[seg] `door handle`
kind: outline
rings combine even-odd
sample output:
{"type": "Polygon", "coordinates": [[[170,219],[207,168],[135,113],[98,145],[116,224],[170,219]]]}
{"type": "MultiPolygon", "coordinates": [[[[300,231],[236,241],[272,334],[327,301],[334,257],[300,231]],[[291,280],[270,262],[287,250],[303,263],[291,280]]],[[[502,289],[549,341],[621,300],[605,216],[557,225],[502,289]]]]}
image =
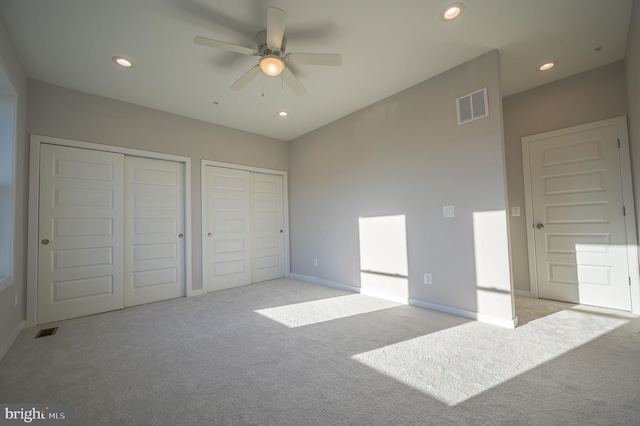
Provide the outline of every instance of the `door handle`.
{"type": "Polygon", "coordinates": [[[207,235],[208,237],[212,237],[212,233],[208,233],[207,235]]]}
{"type": "Polygon", "coordinates": [[[48,239],[44,239],[40,242],[44,245],[48,245],[50,241],[48,239]]]}
{"type": "Polygon", "coordinates": [[[542,229],[544,228],[544,224],[540,223],[539,222],[536,226],[537,229],[542,229]]]}
{"type": "Polygon", "coordinates": [[[183,238],[183,234],[179,234],[179,238],[183,238]]]}

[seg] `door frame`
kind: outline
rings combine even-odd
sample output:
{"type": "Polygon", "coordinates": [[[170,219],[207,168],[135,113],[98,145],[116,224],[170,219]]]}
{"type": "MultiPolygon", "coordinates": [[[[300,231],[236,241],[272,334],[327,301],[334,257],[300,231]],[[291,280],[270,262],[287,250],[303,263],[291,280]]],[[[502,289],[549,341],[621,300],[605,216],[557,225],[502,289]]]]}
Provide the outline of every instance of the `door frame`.
{"type": "Polygon", "coordinates": [[[31,134],[30,139],[29,188],[28,230],[27,243],[27,294],[26,298],[27,314],[27,326],[31,327],[37,325],[37,297],[39,230],[38,220],[39,216],[40,168],[40,144],[47,144],[86,149],[161,160],[180,162],[184,164],[185,228],[185,247],[184,254],[185,282],[186,298],[201,294],[200,290],[194,291],[192,287],[192,274],[191,203],[191,159],[187,157],[102,144],[31,134]]]}
{"type": "Polygon", "coordinates": [[[207,251],[206,222],[207,213],[206,208],[206,188],[206,166],[212,166],[265,174],[269,174],[282,176],[283,186],[282,185],[283,213],[283,225],[284,235],[283,239],[284,259],[284,269],[285,277],[289,277],[290,273],[289,242],[288,194],[288,175],[286,171],[254,167],[201,159],[201,218],[202,230],[201,239],[202,261],[202,275],[203,279],[202,286],[204,292],[207,293],[208,283],[206,282],[207,272],[207,263],[208,255],[207,251]]]}
{"type": "Polygon", "coordinates": [[[535,249],[535,236],[534,232],[531,170],[529,154],[529,144],[536,141],[569,134],[613,125],[617,126],[618,136],[620,145],[619,152],[623,201],[626,212],[624,219],[627,244],[627,253],[630,282],[631,312],[640,314],[640,276],[636,227],[636,221],[632,181],[629,141],[626,115],[613,118],[538,134],[521,138],[524,180],[525,202],[525,217],[526,221],[531,297],[539,298],[537,270],[537,257],[535,249]]]}

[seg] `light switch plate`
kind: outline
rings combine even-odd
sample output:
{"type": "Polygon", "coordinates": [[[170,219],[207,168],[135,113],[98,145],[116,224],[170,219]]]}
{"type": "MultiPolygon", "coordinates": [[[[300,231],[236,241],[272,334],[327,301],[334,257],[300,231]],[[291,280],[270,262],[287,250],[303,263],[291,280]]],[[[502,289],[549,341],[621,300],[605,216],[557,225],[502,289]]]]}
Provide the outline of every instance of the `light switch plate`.
{"type": "Polygon", "coordinates": [[[511,214],[513,217],[517,217],[521,215],[520,212],[520,207],[518,206],[514,206],[512,207],[511,208],[511,214]]]}
{"type": "Polygon", "coordinates": [[[454,206],[444,206],[443,209],[443,216],[446,218],[451,218],[455,217],[455,211],[454,206]]]}

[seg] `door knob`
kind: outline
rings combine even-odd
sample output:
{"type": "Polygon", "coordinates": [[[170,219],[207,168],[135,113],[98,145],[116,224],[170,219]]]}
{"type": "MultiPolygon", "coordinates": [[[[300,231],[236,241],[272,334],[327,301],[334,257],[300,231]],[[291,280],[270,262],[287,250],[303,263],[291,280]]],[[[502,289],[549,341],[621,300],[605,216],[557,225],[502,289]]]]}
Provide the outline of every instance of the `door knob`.
{"type": "Polygon", "coordinates": [[[208,237],[212,237],[212,233],[208,233],[208,235],[207,233],[208,237]]]}
{"type": "Polygon", "coordinates": [[[49,243],[50,241],[48,239],[44,239],[40,242],[44,245],[50,244],[49,243]]]}
{"type": "Polygon", "coordinates": [[[179,234],[179,238],[183,238],[183,234],[179,234]]]}
{"type": "Polygon", "coordinates": [[[536,226],[537,229],[542,229],[544,228],[544,224],[540,223],[539,222],[536,226]]]}

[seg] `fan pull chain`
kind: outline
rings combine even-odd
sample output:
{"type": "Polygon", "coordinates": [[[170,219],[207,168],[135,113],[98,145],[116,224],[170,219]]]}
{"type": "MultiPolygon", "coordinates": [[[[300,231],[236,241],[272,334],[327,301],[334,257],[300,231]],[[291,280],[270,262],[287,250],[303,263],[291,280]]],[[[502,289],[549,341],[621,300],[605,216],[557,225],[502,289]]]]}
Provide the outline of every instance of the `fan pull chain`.
{"type": "Polygon", "coordinates": [[[261,85],[262,93],[261,97],[264,97],[264,73],[261,73],[261,85]]]}

